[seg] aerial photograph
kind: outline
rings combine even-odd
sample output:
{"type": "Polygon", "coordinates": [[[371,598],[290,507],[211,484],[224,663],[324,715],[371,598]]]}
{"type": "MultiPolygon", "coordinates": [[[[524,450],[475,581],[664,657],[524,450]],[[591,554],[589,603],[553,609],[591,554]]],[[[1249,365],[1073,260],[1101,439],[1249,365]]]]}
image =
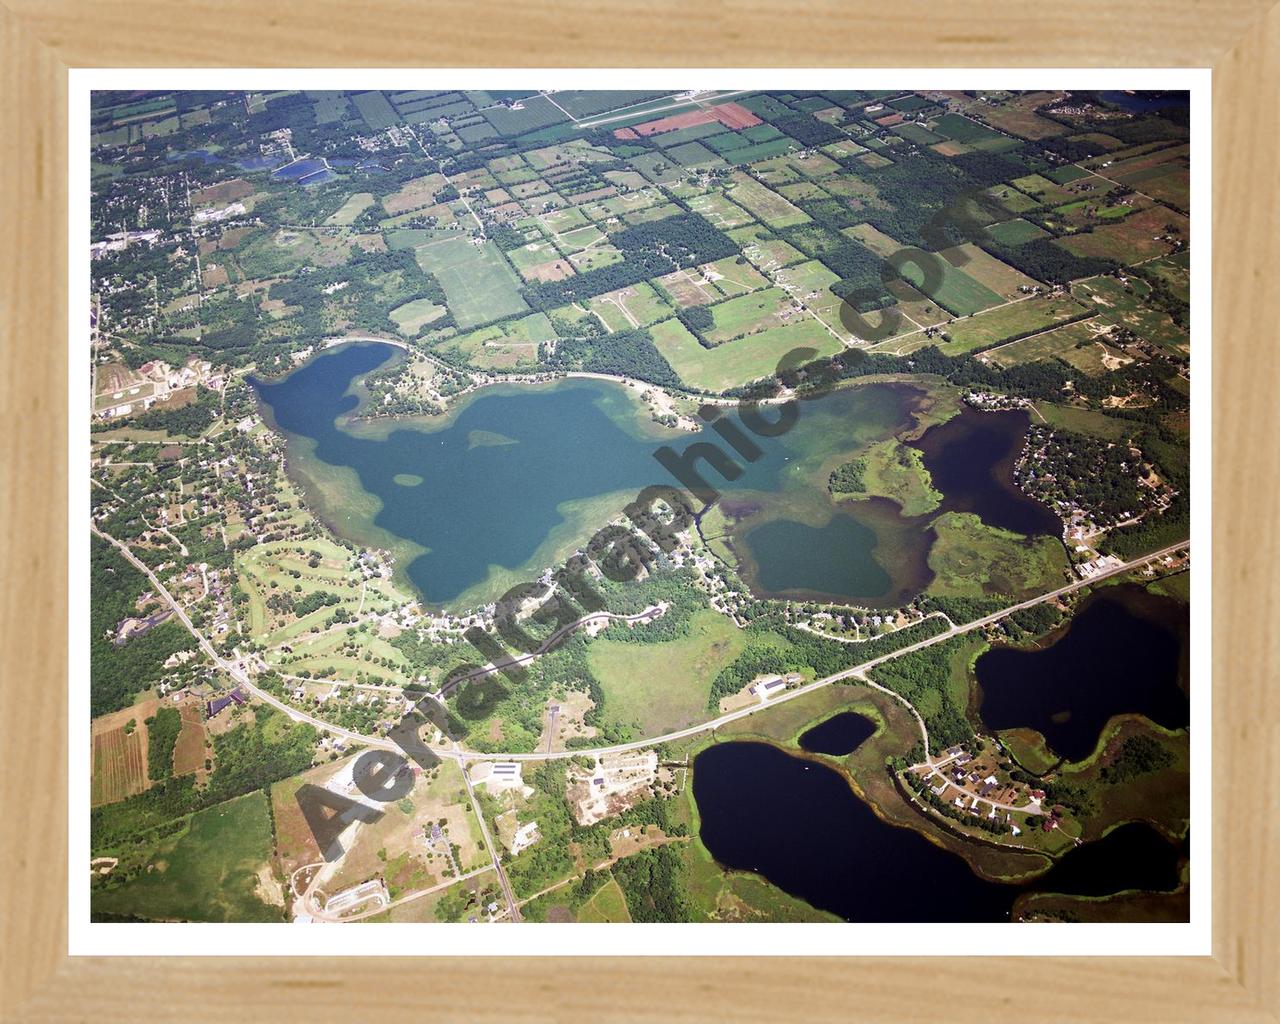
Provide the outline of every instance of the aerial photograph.
{"type": "Polygon", "coordinates": [[[73,341],[72,394],[89,454],[88,674],[72,729],[90,749],[90,777],[72,813],[89,822],[89,906],[93,923],[442,924],[756,922],[967,924],[1189,922],[1191,902],[1191,118],[1188,92],[1044,90],[353,90],[93,91],[89,105],[88,244],[88,368],[73,341]]]}

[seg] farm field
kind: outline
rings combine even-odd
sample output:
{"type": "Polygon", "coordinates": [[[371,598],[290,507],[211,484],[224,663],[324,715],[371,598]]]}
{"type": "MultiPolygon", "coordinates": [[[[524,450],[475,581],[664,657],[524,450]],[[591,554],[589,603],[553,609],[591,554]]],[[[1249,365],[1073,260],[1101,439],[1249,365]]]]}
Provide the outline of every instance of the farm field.
{"type": "Polygon", "coordinates": [[[1048,233],[1036,225],[1022,218],[1015,219],[988,226],[986,230],[989,235],[997,241],[1006,245],[1019,245],[1037,238],[1045,237],[1048,233]]]}
{"type": "Polygon", "coordinates": [[[504,317],[529,308],[518,292],[519,280],[491,241],[476,245],[466,238],[458,237],[429,243],[416,249],[414,254],[421,266],[439,280],[459,328],[464,329],[504,317]]]}
{"type": "Polygon", "coordinates": [[[415,299],[392,310],[388,315],[396,324],[401,334],[407,337],[415,337],[422,328],[438,319],[446,313],[447,309],[434,303],[428,299],[415,299]]]}
{"type": "Polygon", "coordinates": [[[1111,278],[1095,278],[1079,283],[1074,290],[1082,302],[1093,305],[1104,318],[1133,332],[1139,337],[1156,345],[1185,350],[1189,345],[1188,331],[1176,323],[1168,313],[1149,307],[1143,300],[1149,293],[1149,286],[1138,278],[1131,278],[1127,286],[1111,278]]]}
{"type": "Polygon", "coordinates": [[[606,326],[613,331],[633,329],[637,327],[646,326],[671,315],[672,308],[652,285],[643,283],[623,288],[594,297],[588,301],[588,308],[605,322],[606,326]]]}
{"type": "Polygon", "coordinates": [[[729,198],[738,205],[747,210],[765,224],[774,229],[789,227],[809,222],[809,216],[778,194],[748,175],[737,173],[732,178],[733,182],[728,191],[729,198]]]}
{"type": "Polygon", "coordinates": [[[980,110],[982,118],[996,128],[1025,139],[1037,140],[1064,134],[1065,126],[1034,113],[1036,109],[1049,103],[1061,95],[1057,93],[1037,92],[1008,98],[995,105],[975,104],[969,109],[976,111],[980,110]]]}
{"type": "Polygon", "coordinates": [[[1092,344],[1105,325],[1099,322],[1099,317],[1074,323],[992,348],[982,353],[981,359],[1006,367],[1058,357],[1080,344],[1092,344]]]}
{"type": "Polygon", "coordinates": [[[913,263],[904,264],[902,276],[914,286],[936,302],[957,316],[967,316],[1005,301],[1002,296],[944,259],[935,255],[930,257],[934,272],[928,276],[940,278],[937,284],[927,288],[925,270],[913,263]]]}
{"type": "Polygon", "coordinates": [[[772,374],[781,358],[798,345],[812,346],[822,355],[831,355],[843,347],[823,326],[810,318],[766,331],[743,340],[744,344],[729,342],[709,350],[702,346],[679,320],[671,319],[654,325],[650,330],[657,348],[687,386],[696,390],[720,392],[772,374]]]}
{"type": "Polygon", "coordinates": [[[704,713],[713,677],[739,654],[747,643],[734,623],[708,608],[694,613],[690,621],[688,636],[661,643],[633,642],[600,637],[588,646],[588,663],[605,693],[605,713],[612,721],[637,726],[639,735],[656,735],[683,727],[704,713]]]}
{"type": "Polygon", "coordinates": [[[985,348],[1026,332],[1040,330],[1060,321],[1084,313],[1088,308],[1068,295],[1050,295],[1027,298],[951,324],[946,329],[951,338],[942,347],[943,351],[953,355],[985,348]]]}
{"type": "Polygon", "coordinates": [[[151,854],[148,867],[119,887],[94,890],[91,901],[94,912],[120,913],[149,919],[206,922],[270,922],[283,920],[283,892],[272,868],[272,832],[266,797],[260,790],[192,814],[183,831],[159,841],[151,854]]]}
{"type": "Polygon", "coordinates": [[[795,312],[788,295],[779,288],[774,287],[755,292],[712,305],[706,308],[713,318],[713,326],[702,332],[707,341],[715,345],[760,332],[794,318],[795,312]]]}
{"type": "Polygon", "coordinates": [[[555,338],[555,332],[546,314],[538,312],[517,320],[509,320],[454,337],[440,344],[438,348],[451,352],[464,359],[470,364],[484,369],[508,369],[536,362],[539,345],[555,338]]]}
{"type": "Polygon", "coordinates": [[[353,223],[360,214],[375,203],[375,197],[370,193],[365,192],[353,194],[346,199],[341,207],[325,220],[325,225],[342,226],[348,226],[353,223]]]}
{"type": "Polygon", "coordinates": [[[154,715],[161,702],[156,698],[149,698],[129,707],[94,719],[91,731],[92,780],[90,804],[94,807],[119,801],[149,788],[151,782],[148,776],[147,759],[148,736],[145,719],[154,715]]]}
{"type": "Polygon", "coordinates": [[[1034,287],[1038,282],[996,258],[972,243],[964,244],[943,250],[941,254],[950,262],[968,276],[1005,299],[1012,299],[1023,293],[1019,289],[1034,287]]]}
{"type": "Polygon", "coordinates": [[[1178,228],[1177,237],[1184,239],[1189,237],[1187,218],[1165,207],[1154,206],[1145,210],[1133,213],[1117,223],[1100,226],[1091,231],[1059,239],[1056,243],[1075,255],[1108,258],[1126,265],[1130,265],[1169,254],[1173,246],[1157,237],[1165,233],[1167,224],[1178,228]]]}

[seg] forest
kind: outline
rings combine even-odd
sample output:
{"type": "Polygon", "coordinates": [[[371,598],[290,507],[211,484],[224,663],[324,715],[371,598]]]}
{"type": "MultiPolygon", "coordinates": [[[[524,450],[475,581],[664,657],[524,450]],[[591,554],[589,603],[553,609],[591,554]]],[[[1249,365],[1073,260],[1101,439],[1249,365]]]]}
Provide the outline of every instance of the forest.
{"type": "Polygon", "coordinates": [[[147,579],[106,541],[94,535],[91,539],[91,587],[94,599],[90,604],[90,711],[94,717],[129,706],[134,697],[162,675],[164,660],[178,651],[190,649],[195,645],[190,635],[172,618],[118,646],[112,640],[119,622],[136,613],[134,601],[147,587],[147,579]]]}

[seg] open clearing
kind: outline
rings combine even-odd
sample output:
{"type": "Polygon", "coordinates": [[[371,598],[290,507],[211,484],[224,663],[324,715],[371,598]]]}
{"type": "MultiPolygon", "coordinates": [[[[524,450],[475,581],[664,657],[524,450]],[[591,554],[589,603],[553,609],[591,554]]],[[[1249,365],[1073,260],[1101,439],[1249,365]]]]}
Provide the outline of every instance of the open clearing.
{"type": "Polygon", "coordinates": [[[465,329],[519,312],[528,308],[518,291],[519,281],[494,244],[487,241],[477,246],[468,238],[459,236],[430,243],[414,250],[419,264],[439,280],[460,329],[465,329]]]}
{"type": "Polygon", "coordinates": [[[719,392],[773,374],[781,358],[797,346],[816,348],[818,356],[830,356],[841,350],[843,345],[815,320],[807,318],[709,349],[701,345],[679,320],[673,319],[654,325],[650,330],[656,346],[685,384],[696,390],[719,392]]]}
{"type": "Polygon", "coordinates": [[[937,279],[937,283],[926,284],[926,272],[913,262],[903,265],[902,277],[931,298],[957,316],[965,316],[1004,302],[1003,297],[969,275],[953,266],[949,261],[935,254],[931,256],[934,271],[927,276],[937,279]]]}
{"type": "Polygon", "coordinates": [[[946,328],[951,340],[941,347],[946,354],[955,355],[988,347],[1027,332],[1049,327],[1053,324],[1085,312],[1087,306],[1064,294],[1034,297],[1012,303],[967,319],[957,321],[946,328]]]}
{"type": "Polygon", "coordinates": [[[146,867],[123,885],[92,893],[92,910],[126,914],[150,919],[207,922],[271,922],[283,920],[283,906],[279,899],[279,887],[271,873],[272,833],[266,797],[260,790],[193,814],[184,830],[159,842],[146,867]]]}
{"type": "Polygon", "coordinates": [[[746,641],[732,621],[707,608],[691,615],[688,635],[676,640],[650,644],[600,637],[588,646],[588,664],[605,693],[604,714],[613,721],[637,726],[639,735],[655,735],[682,728],[705,714],[710,685],[715,676],[741,652],[746,641]]]}

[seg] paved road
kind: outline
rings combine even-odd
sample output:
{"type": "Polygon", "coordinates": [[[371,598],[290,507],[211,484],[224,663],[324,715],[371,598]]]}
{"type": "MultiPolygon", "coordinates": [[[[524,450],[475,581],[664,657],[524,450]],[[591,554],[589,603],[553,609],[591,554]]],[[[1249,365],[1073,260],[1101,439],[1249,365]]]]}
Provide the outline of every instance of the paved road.
{"type": "Polygon", "coordinates": [[[522,918],[507,877],[501,865],[498,848],[490,835],[483,811],[475,795],[467,765],[455,754],[467,791],[469,799],[475,811],[476,818],[479,823],[486,847],[490,851],[492,864],[504,893],[510,918],[515,923],[520,923],[522,918]]]}
{"type": "MultiPolygon", "coordinates": [[[[1093,585],[1191,546],[1189,539],[1139,557],[1099,573],[961,625],[953,625],[948,630],[779,695],[768,700],[665,735],[604,747],[496,755],[506,761],[532,761],[566,759],[577,755],[600,756],[641,749],[710,731],[771,706],[798,698],[817,689],[857,676],[876,689],[883,689],[864,677],[867,671],[887,661],[990,625],[1016,612],[1050,601],[1093,585]]],[[[113,544],[137,568],[143,572],[216,665],[260,699],[298,721],[305,721],[330,734],[372,747],[396,750],[400,748],[389,739],[352,732],[288,705],[255,685],[240,665],[224,660],[191,622],[186,613],[147,566],[136,558],[126,545],[99,530],[96,524],[90,523],[94,533],[113,544]]],[[[609,613],[596,613],[561,628],[536,652],[511,661],[518,664],[533,658],[555,642],[561,634],[591,620],[606,616],[630,621],[651,614],[650,608],[636,616],[613,616],[609,613]]],[[[463,762],[496,759],[494,754],[458,750],[455,746],[426,746],[433,754],[463,762]]],[[[927,733],[922,719],[904,698],[891,694],[911,709],[920,725],[928,752],[927,733]]],[[[490,667],[471,673],[467,678],[500,670],[490,667]]]]}

